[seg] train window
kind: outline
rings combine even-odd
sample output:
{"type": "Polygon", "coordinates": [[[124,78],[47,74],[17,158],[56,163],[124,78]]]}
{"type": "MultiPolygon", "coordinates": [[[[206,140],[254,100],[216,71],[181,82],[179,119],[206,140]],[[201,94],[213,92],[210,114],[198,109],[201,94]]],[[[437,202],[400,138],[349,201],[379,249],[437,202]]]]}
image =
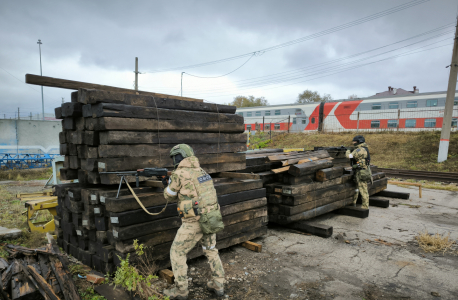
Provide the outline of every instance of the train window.
{"type": "Polygon", "coordinates": [[[311,123],[314,124],[315,124],[315,117],[312,117],[311,119],[311,123]]]}
{"type": "Polygon", "coordinates": [[[302,124],[306,124],[306,119],[302,119],[302,124]]]}
{"type": "Polygon", "coordinates": [[[424,126],[428,128],[435,127],[436,127],[436,119],[425,119],[425,123],[424,123],[425,125],[424,126]]]}
{"type": "Polygon", "coordinates": [[[426,105],[428,107],[433,107],[438,105],[438,101],[437,99],[433,99],[431,100],[427,100],[426,105]]]}
{"type": "Polygon", "coordinates": [[[381,103],[376,103],[372,104],[372,110],[377,110],[381,109],[381,103]]]}
{"type": "Polygon", "coordinates": [[[388,120],[388,128],[397,128],[398,126],[398,120],[388,120]]]}
{"type": "Polygon", "coordinates": [[[251,117],[252,116],[252,112],[247,112],[247,117],[251,117]]]}
{"type": "Polygon", "coordinates": [[[453,117],[451,126],[454,127],[458,127],[458,118],[454,118],[453,117]]]}
{"type": "Polygon", "coordinates": [[[293,124],[296,124],[296,118],[293,118],[293,124]]]}
{"type": "Polygon", "coordinates": [[[302,110],[300,109],[296,109],[295,112],[296,115],[301,115],[302,114],[302,110]]]}
{"type": "Polygon", "coordinates": [[[265,111],[265,116],[270,116],[271,115],[270,111],[265,111]]]}
{"type": "Polygon", "coordinates": [[[281,110],[275,110],[275,115],[281,115],[281,110]]]}
{"type": "Polygon", "coordinates": [[[380,121],[378,120],[375,120],[371,121],[371,128],[380,128],[380,121]]]}
{"type": "Polygon", "coordinates": [[[255,114],[255,116],[261,116],[261,111],[256,111],[255,114]]]}
{"type": "Polygon", "coordinates": [[[243,112],[238,112],[237,114],[243,117],[243,112]]]}
{"type": "Polygon", "coordinates": [[[416,126],[416,119],[408,119],[407,121],[406,119],[405,126],[407,128],[415,128],[416,126]]]}
{"type": "Polygon", "coordinates": [[[458,105],[458,101],[454,101],[454,105],[458,105]]]}
{"type": "Polygon", "coordinates": [[[251,125],[247,125],[246,127],[248,128],[245,130],[250,131],[251,131],[251,125]]]}
{"type": "Polygon", "coordinates": [[[265,130],[270,130],[270,124],[265,124],[265,130]]]}
{"type": "Polygon", "coordinates": [[[417,106],[417,101],[408,101],[407,104],[407,106],[405,107],[410,108],[416,108],[417,106]]]}
{"type": "Polygon", "coordinates": [[[276,130],[280,130],[280,124],[274,124],[274,129],[276,130]]]}
{"type": "Polygon", "coordinates": [[[389,109],[398,109],[399,107],[399,106],[398,102],[392,102],[390,103],[389,104],[389,109]]]}

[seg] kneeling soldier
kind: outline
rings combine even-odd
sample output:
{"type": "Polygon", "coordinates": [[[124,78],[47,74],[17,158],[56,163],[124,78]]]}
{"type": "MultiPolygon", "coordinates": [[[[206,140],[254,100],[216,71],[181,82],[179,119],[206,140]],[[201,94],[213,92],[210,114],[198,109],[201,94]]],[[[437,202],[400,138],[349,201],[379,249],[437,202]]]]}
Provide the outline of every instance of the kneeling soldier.
{"type": "Polygon", "coordinates": [[[207,283],[207,288],[221,297],[224,293],[224,270],[216,247],[216,233],[224,228],[215,190],[212,179],[200,166],[198,160],[191,147],[185,144],[180,144],[173,147],[170,153],[175,169],[172,173],[164,192],[165,198],[170,201],[178,198],[177,210],[182,218],[182,224],[175,237],[170,252],[170,256],[173,272],[175,277],[176,287],[168,290],[164,290],[164,294],[171,299],[188,299],[188,288],[186,254],[200,241],[204,252],[208,259],[212,273],[212,280],[207,283]]]}

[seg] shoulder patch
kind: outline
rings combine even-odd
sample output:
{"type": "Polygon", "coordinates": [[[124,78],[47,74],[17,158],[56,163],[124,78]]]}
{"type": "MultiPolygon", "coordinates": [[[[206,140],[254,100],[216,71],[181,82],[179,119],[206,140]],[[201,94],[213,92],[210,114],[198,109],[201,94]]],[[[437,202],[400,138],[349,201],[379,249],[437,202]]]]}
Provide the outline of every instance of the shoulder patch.
{"type": "Polygon", "coordinates": [[[361,150],[361,148],[359,148],[355,150],[357,151],[355,152],[360,152],[361,150]]]}
{"type": "Polygon", "coordinates": [[[201,183],[208,181],[212,179],[210,175],[206,174],[207,175],[204,175],[200,177],[197,178],[200,184],[201,183]]]}

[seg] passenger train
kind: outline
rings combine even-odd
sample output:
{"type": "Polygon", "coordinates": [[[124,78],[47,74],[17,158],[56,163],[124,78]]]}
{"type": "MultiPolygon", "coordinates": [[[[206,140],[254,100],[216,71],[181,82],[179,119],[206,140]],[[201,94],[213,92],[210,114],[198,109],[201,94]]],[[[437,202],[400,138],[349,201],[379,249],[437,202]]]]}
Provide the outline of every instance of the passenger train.
{"type": "MultiPolygon", "coordinates": [[[[297,132],[308,131],[338,131],[361,130],[367,131],[384,130],[440,130],[442,126],[445,104],[446,92],[419,93],[415,90],[406,95],[386,94],[387,92],[381,93],[385,96],[374,96],[365,98],[346,100],[339,100],[317,103],[294,104],[239,108],[235,112],[244,117],[246,131],[258,130],[265,131],[271,130],[297,132]]],[[[452,128],[456,131],[458,120],[458,93],[456,93],[454,102],[452,124],[452,128]]],[[[396,93],[396,89],[390,89],[390,93],[396,93]]]]}

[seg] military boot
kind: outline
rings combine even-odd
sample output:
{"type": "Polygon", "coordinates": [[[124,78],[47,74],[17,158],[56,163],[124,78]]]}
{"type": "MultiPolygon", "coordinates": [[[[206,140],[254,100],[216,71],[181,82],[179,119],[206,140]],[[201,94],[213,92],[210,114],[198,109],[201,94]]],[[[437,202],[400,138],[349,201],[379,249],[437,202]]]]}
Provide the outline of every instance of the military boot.
{"type": "Polygon", "coordinates": [[[223,296],[224,294],[224,285],[213,280],[208,282],[207,283],[207,289],[212,292],[213,292],[218,296],[223,296]]]}
{"type": "Polygon", "coordinates": [[[186,290],[180,290],[179,288],[176,287],[162,291],[164,295],[169,297],[170,300],[174,299],[181,300],[187,300],[188,298],[188,293],[190,293],[186,290]]]}

